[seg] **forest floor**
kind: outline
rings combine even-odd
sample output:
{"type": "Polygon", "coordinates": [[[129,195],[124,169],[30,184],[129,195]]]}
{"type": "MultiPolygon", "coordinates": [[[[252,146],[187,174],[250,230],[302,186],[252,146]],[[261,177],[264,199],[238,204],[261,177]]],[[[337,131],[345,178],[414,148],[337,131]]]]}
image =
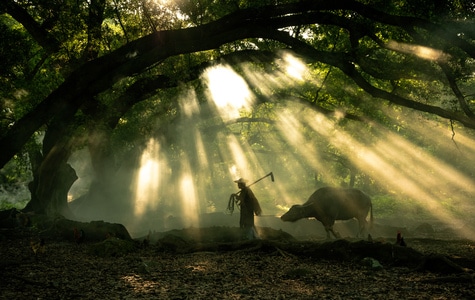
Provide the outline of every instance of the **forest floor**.
{"type": "Polygon", "coordinates": [[[118,239],[110,238],[100,243],[85,242],[80,244],[44,237],[44,245],[36,249],[38,233],[31,229],[1,229],[0,234],[0,299],[7,299],[475,299],[475,241],[461,239],[443,240],[435,238],[406,238],[407,247],[396,246],[393,241],[377,238],[372,241],[343,239],[330,241],[320,240],[296,240],[285,232],[261,228],[262,239],[253,241],[234,240],[237,228],[214,227],[199,229],[178,230],[157,234],[122,244],[118,239]]]}

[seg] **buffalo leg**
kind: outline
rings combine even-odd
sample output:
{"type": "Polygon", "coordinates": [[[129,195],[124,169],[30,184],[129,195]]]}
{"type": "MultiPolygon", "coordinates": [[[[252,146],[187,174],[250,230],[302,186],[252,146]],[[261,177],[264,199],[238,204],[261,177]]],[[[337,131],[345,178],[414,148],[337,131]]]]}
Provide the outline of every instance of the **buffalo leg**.
{"type": "Polygon", "coordinates": [[[328,226],[324,226],[325,228],[325,230],[327,234],[327,239],[330,239],[330,231],[336,239],[341,238],[341,236],[338,232],[334,231],[333,226],[334,225],[330,225],[328,226]]]}
{"type": "Polygon", "coordinates": [[[359,219],[358,221],[359,227],[358,234],[357,232],[357,237],[363,237],[364,230],[366,229],[367,225],[367,223],[365,219],[359,219]]]}

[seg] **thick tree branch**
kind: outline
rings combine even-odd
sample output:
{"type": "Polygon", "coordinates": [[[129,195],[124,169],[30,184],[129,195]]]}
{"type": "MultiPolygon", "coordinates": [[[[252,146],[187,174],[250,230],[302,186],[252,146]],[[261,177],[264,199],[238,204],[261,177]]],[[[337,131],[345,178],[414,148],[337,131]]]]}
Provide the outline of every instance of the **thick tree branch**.
{"type": "Polygon", "coordinates": [[[59,50],[60,45],[58,41],[39,25],[28,13],[13,0],[2,0],[0,3],[0,9],[1,9],[13,17],[17,21],[22,24],[31,35],[36,42],[42,47],[50,54],[55,52],[59,50]]]}
{"type": "Polygon", "coordinates": [[[463,124],[464,126],[475,129],[475,119],[450,111],[443,109],[443,108],[422,103],[401,97],[377,88],[372,85],[356,70],[355,65],[345,53],[327,53],[315,50],[314,48],[303,42],[290,36],[287,32],[276,31],[272,34],[272,38],[280,41],[291,46],[294,51],[299,54],[310,59],[332,65],[338,68],[355,82],[360,87],[365,91],[374,97],[387,100],[395,104],[424,112],[431,113],[450,120],[455,120],[463,124]]]}
{"type": "Polygon", "coordinates": [[[472,111],[467,103],[463,94],[458,87],[455,77],[453,75],[452,71],[449,66],[445,63],[441,62],[443,63],[439,63],[448,81],[449,85],[457,99],[462,110],[465,114],[466,116],[470,118],[475,119],[475,115],[473,111],[472,111]]]}

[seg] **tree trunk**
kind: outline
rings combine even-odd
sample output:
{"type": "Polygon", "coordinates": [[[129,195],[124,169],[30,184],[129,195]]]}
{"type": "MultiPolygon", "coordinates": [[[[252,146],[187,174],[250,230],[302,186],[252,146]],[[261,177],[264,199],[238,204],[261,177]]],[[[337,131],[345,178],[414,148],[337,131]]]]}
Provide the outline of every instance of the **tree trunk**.
{"type": "Polygon", "coordinates": [[[46,174],[48,183],[44,184],[47,186],[51,185],[53,189],[47,190],[40,190],[39,197],[45,203],[46,213],[48,215],[53,215],[58,214],[71,219],[73,215],[68,206],[68,193],[72,185],[78,178],[74,169],[68,163],[61,163],[57,168],[56,174],[53,176],[46,174]]]}
{"type": "Polygon", "coordinates": [[[89,190],[86,196],[90,201],[104,201],[111,198],[108,195],[110,187],[111,189],[110,183],[115,177],[115,172],[117,171],[110,143],[110,136],[112,129],[100,129],[96,126],[89,135],[88,146],[89,153],[91,158],[91,162],[94,173],[94,177],[89,188],[89,190]]]}
{"type": "Polygon", "coordinates": [[[87,192],[74,200],[71,206],[73,213],[78,217],[85,217],[94,219],[104,217],[105,212],[109,215],[129,213],[132,203],[130,200],[130,183],[132,179],[118,173],[120,168],[128,168],[127,164],[132,164],[127,176],[133,174],[132,170],[135,170],[137,158],[135,149],[129,154],[124,156],[124,160],[116,161],[110,139],[112,130],[103,124],[98,123],[93,126],[89,133],[87,146],[89,151],[90,159],[94,175],[87,192]]]}
{"type": "Polygon", "coordinates": [[[24,210],[27,211],[33,211],[36,213],[50,215],[61,215],[68,218],[74,217],[69,209],[67,199],[68,192],[72,185],[78,178],[74,169],[66,162],[69,157],[69,151],[63,148],[61,149],[53,149],[42,162],[37,171],[37,175],[29,185],[30,191],[32,195],[30,201],[24,210]]]}
{"type": "Polygon", "coordinates": [[[74,217],[69,209],[67,198],[68,192],[72,185],[78,178],[73,168],[67,162],[71,153],[72,142],[70,138],[70,129],[64,126],[64,120],[58,118],[48,129],[43,140],[43,156],[39,153],[33,153],[32,169],[33,169],[34,180],[30,182],[29,187],[31,194],[31,199],[24,211],[33,211],[38,214],[55,215],[61,215],[68,218],[74,217]]]}
{"type": "Polygon", "coordinates": [[[43,156],[41,150],[38,145],[38,149],[30,149],[28,152],[29,159],[33,175],[33,180],[28,184],[28,188],[30,192],[31,198],[27,204],[23,211],[28,212],[44,212],[41,206],[38,198],[36,195],[36,191],[38,187],[38,174],[39,168],[43,160],[43,156]]]}

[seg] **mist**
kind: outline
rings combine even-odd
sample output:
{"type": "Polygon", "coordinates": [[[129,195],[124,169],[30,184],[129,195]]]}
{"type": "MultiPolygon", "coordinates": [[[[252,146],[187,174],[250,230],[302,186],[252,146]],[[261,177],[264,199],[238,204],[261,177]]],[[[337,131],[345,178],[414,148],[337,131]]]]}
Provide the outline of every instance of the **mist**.
{"type": "MultiPolygon", "coordinates": [[[[87,151],[81,149],[69,159],[79,178],[70,190],[69,198],[73,212],[79,220],[102,220],[124,224],[135,237],[150,230],[160,231],[190,227],[219,226],[238,226],[238,209],[232,214],[225,214],[230,194],[239,191],[233,180],[243,177],[252,183],[272,171],[275,177],[275,183],[268,178],[251,187],[262,205],[264,216],[255,218],[257,225],[288,229],[278,218],[292,205],[305,202],[314,190],[322,186],[356,186],[372,196],[376,220],[404,224],[404,220],[417,217],[421,220],[433,220],[465,231],[466,236],[474,236],[473,225],[467,226],[475,210],[473,200],[475,194],[474,173],[475,146],[473,133],[462,128],[451,128],[447,121],[381,103],[374,104],[387,119],[386,125],[371,119],[347,120],[343,111],[325,114],[295,100],[293,96],[278,101],[274,97],[275,91],[300,86],[310,80],[304,64],[286,52],[279,61],[280,71],[262,72],[243,64],[238,71],[226,65],[219,65],[205,71],[201,79],[204,86],[206,101],[200,101],[201,94],[190,88],[184,88],[179,96],[180,110],[179,117],[167,129],[172,139],[164,137],[159,131],[148,139],[141,151],[134,156],[125,157],[114,176],[110,189],[95,201],[81,204],[74,201],[86,193],[94,177],[87,151]],[[258,121],[250,120],[255,115],[260,116],[258,121]],[[259,103],[263,96],[268,102],[259,103]]],[[[347,87],[349,93],[356,93],[347,87]]]]}

